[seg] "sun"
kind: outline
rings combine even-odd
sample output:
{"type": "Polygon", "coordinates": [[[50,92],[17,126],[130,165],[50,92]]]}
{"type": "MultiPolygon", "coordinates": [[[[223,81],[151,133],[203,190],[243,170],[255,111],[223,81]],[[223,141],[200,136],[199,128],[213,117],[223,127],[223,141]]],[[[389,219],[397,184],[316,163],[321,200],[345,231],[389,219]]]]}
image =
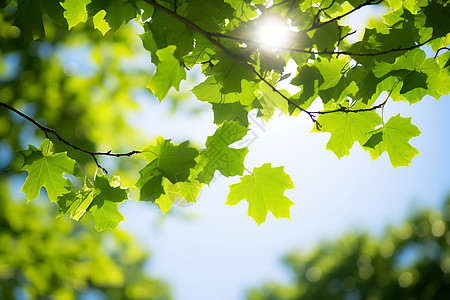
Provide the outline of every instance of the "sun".
{"type": "Polygon", "coordinates": [[[260,23],[256,32],[256,40],[261,44],[272,50],[274,50],[285,47],[289,44],[289,38],[291,33],[295,31],[292,27],[288,26],[288,24],[276,19],[266,19],[260,23]]]}

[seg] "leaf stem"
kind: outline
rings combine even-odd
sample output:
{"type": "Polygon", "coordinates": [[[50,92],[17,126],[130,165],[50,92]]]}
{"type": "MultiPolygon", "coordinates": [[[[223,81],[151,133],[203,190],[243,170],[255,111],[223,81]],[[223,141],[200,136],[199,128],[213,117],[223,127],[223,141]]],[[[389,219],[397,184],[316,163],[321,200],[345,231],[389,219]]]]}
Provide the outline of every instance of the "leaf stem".
{"type": "Polygon", "coordinates": [[[252,172],[245,167],[244,168],[249,174],[254,175],[252,172]]]}
{"type": "Polygon", "coordinates": [[[141,153],[141,150],[133,150],[129,152],[125,153],[112,153],[111,150],[104,152],[92,152],[72,144],[67,140],[60,136],[58,132],[51,128],[45,126],[41,124],[29,116],[13,107],[5,103],[0,102],[0,106],[4,107],[19,115],[21,117],[25,119],[37,127],[44,132],[45,136],[49,139],[49,134],[54,135],[59,141],[76,150],[80,151],[89,155],[93,158],[98,168],[99,168],[106,174],[108,174],[107,170],[99,164],[97,156],[106,156],[119,157],[126,156],[128,157],[135,154],[141,153]]]}

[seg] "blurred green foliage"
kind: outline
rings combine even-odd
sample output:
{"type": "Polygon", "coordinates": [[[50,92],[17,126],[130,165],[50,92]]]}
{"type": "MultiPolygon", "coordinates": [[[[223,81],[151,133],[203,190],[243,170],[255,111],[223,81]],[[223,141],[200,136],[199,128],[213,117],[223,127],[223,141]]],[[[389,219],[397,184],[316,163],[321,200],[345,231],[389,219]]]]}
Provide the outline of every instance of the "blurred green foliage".
{"type": "Polygon", "coordinates": [[[43,205],[38,200],[27,205],[25,201],[12,198],[8,191],[8,182],[0,178],[0,299],[79,299],[83,295],[93,294],[98,299],[171,299],[168,286],[160,281],[145,274],[144,267],[149,255],[127,234],[118,230],[100,233],[95,231],[88,217],[82,222],[68,222],[66,217],[54,219],[56,206],[43,205]]]}
{"type": "Polygon", "coordinates": [[[347,234],[336,241],[322,243],[306,255],[298,252],[294,252],[285,257],[284,262],[294,274],[294,282],[289,284],[269,283],[257,289],[250,291],[247,299],[252,300],[335,299],[356,300],[361,299],[370,300],[393,299],[420,299],[439,300],[450,299],[450,197],[448,197],[442,211],[423,210],[414,215],[401,225],[389,227],[382,238],[375,238],[367,234],[347,234]]]}
{"type": "MultiPolygon", "coordinates": [[[[104,36],[96,30],[92,30],[92,24],[83,24],[69,31],[64,24],[60,26],[44,18],[44,23],[46,35],[45,40],[28,41],[21,36],[18,28],[11,25],[18,11],[13,7],[0,8],[0,72],[0,100],[26,113],[44,125],[55,129],[63,136],[79,147],[92,151],[128,151],[148,143],[140,132],[131,126],[129,121],[130,117],[140,106],[133,100],[136,92],[151,94],[144,89],[154,68],[150,63],[150,55],[145,53],[140,40],[136,33],[137,28],[131,24],[122,27],[113,34],[104,36]]],[[[40,130],[4,109],[0,109],[0,138],[3,147],[13,150],[24,148],[29,143],[40,144],[46,136],[40,130]]],[[[70,148],[54,139],[55,151],[68,151],[69,157],[75,159],[88,174],[95,174],[96,165],[90,156],[70,148]]],[[[138,162],[133,158],[115,160],[107,165],[111,171],[118,169],[122,171],[117,173],[128,186],[134,184],[138,177],[135,171],[128,177],[128,170],[138,162]]],[[[2,160],[2,168],[7,167],[7,161],[2,160]]]]}

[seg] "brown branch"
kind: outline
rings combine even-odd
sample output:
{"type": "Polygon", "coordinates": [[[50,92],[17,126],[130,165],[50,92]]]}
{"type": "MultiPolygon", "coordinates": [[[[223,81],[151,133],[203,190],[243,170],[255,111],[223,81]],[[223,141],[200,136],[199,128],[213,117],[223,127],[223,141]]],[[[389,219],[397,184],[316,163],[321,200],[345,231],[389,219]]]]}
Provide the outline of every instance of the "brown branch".
{"type": "Polygon", "coordinates": [[[67,140],[61,137],[59,133],[53,129],[45,126],[41,124],[35,120],[24,113],[9,105],[0,101],[0,105],[12,111],[20,116],[30,122],[44,132],[44,133],[48,139],[50,134],[54,135],[59,141],[76,150],[80,151],[89,155],[93,158],[98,168],[99,168],[106,174],[108,174],[107,170],[99,164],[98,160],[96,156],[104,156],[119,157],[126,156],[128,157],[135,154],[141,153],[141,150],[133,150],[129,152],[125,153],[112,153],[111,150],[104,152],[92,152],[84,149],[72,144],[67,140]]]}

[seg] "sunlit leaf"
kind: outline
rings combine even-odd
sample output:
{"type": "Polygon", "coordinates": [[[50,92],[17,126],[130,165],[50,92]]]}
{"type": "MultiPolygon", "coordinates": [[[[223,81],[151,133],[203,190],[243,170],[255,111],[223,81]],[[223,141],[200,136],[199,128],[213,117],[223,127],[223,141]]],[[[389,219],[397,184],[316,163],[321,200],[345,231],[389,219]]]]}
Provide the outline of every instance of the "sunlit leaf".
{"type": "Polygon", "coordinates": [[[273,167],[267,163],[258,168],[254,168],[252,174],[241,177],[240,182],[230,186],[230,192],[227,198],[226,204],[231,205],[237,205],[240,201],[245,200],[249,202],[248,215],[254,219],[259,225],[266,220],[266,216],[269,210],[277,218],[286,218],[290,219],[290,208],[294,203],[284,196],[284,191],[287,189],[295,188],[289,176],[284,171],[284,167],[273,167]]]}
{"type": "Polygon", "coordinates": [[[76,163],[73,159],[67,157],[66,153],[52,153],[51,149],[53,145],[51,140],[44,140],[39,148],[29,145],[29,149],[18,151],[10,167],[14,171],[27,171],[28,175],[22,187],[21,191],[25,193],[28,201],[38,198],[41,187],[45,187],[50,201],[57,202],[57,197],[67,192],[66,186],[68,180],[61,175],[68,174],[74,175],[76,163]]]}

